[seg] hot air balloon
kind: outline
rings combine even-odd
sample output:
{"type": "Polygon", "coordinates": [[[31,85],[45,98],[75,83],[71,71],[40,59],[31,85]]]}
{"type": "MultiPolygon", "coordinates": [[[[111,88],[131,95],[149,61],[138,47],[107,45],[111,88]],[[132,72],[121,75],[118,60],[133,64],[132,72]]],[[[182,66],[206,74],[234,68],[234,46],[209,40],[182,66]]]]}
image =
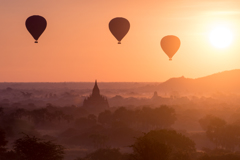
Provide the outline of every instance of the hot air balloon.
{"type": "Polygon", "coordinates": [[[47,22],[44,17],[38,15],[35,15],[28,17],[25,23],[26,27],[29,32],[33,37],[35,39],[35,43],[38,43],[38,40],[39,38],[46,28],[47,24],[47,22]]]}
{"type": "Polygon", "coordinates": [[[118,44],[121,44],[121,41],[123,38],[128,32],[130,28],[130,24],[128,20],[124,18],[120,17],[117,17],[113,19],[109,22],[109,28],[114,37],[118,40],[118,44]]]}
{"type": "Polygon", "coordinates": [[[160,44],[163,50],[167,55],[169,58],[169,60],[172,60],[172,58],[176,52],[177,52],[179,48],[181,43],[179,38],[173,35],[170,35],[163,37],[161,40],[160,44]]]}

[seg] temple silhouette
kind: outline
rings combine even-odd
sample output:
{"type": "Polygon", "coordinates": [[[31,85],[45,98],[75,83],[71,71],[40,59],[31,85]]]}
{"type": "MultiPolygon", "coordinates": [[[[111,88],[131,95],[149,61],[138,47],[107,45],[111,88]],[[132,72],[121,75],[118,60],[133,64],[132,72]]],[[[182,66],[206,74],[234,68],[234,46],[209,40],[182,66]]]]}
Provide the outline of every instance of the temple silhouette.
{"type": "Polygon", "coordinates": [[[97,84],[97,80],[96,79],[94,87],[92,91],[92,94],[88,97],[84,99],[83,103],[83,107],[87,109],[87,110],[96,111],[102,111],[109,108],[109,106],[107,98],[101,95],[100,96],[100,91],[97,84]]]}

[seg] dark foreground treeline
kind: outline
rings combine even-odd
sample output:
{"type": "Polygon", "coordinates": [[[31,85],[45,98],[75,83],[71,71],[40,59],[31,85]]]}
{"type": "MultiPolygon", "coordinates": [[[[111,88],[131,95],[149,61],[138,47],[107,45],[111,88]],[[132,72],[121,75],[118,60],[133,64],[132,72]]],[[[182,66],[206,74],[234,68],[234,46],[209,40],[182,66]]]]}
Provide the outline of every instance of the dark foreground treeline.
{"type": "Polygon", "coordinates": [[[72,106],[66,107],[57,107],[47,103],[47,106],[42,108],[31,108],[31,106],[22,108],[14,107],[0,108],[0,160],[60,160],[64,159],[79,160],[101,160],[110,159],[129,160],[133,159],[137,160],[160,159],[167,160],[182,159],[211,160],[240,159],[240,155],[239,151],[240,145],[240,128],[239,123],[227,123],[224,119],[211,115],[207,115],[200,118],[198,122],[202,128],[203,132],[192,134],[185,131],[176,131],[172,126],[176,123],[178,115],[175,110],[176,107],[163,105],[158,107],[145,106],[128,108],[124,107],[111,108],[96,114],[91,113],[86,109],[79,107],[72,106]],[[201,143],[205,141],[205,146],[199,148],[197,143],[201,143]]]}
{"type": "MultiPolygon", "coordinates": [[[[100,148],[80,158],[76,158],[75,160],[138,160],[160,160],[158,159],[167,160],[189,160],[193,159],[202,160],[240,160],[240,152],[233,152],[229,150],[217,148],[213,150],[206,149],[205,152],[197,152],[195,147],[195,143],[189,138],[173,130],[161,129],[163,130],[153,130],[141,136],[136,138],[134,143],[128,147],[132,147],[132,153],[121,153],[118,148],[100,148]]],[[[0,160],[5,160],[60,160],[64,159],[64,146],[56,144],[51,141],[42,140],[34,136],[24,135],[22,138],[18,139],[14,142],[13,149],[7,151],[6,145],[7,143],[4,131],[0,130],[0,160]]]]}

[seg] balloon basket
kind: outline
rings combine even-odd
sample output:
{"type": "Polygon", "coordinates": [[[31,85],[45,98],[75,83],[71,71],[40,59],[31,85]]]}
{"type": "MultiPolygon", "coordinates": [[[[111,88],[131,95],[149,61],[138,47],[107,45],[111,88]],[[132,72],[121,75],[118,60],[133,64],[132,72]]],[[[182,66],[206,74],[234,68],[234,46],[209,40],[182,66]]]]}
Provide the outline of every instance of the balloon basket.
{"type": "Polygon", "coordinates": [[[121,44],[120,40],[118,43],[119,44],[121,44]]]}
{"type": "Polygon", "coordinates": [[[37,39],[34,43],[38,43],[37,39]]]}
{"type": "Polygon", "coordinates": [[[172,61],[172,58],[170,58],[169,61],[172,61]]]}

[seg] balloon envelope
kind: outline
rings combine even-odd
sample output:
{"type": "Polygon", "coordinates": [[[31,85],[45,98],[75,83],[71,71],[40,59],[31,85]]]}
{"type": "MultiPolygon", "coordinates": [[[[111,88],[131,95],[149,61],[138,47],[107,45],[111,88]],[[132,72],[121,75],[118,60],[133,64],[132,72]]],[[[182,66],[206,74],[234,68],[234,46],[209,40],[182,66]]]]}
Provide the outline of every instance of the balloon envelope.
{"type": "Polygon", "coordinates": [[[169,58],[169,60],[172,60],[172,58],[178,50],[180,46],[181,43],[179,38],[173,35],[169,35],[164,37],[163,37],[160,43],[161,46],[163,50],[167,55],[169,58]]]}
{"type": "Polygon", "coordinates": [[[47,24],[47,22],[44,17],[38,15],[35,15],[28,17],[25,23],[26,27],[29,32],[33,37],[36,41],[34,42],[37,43],[39,42],[37,41],[46,28],[47,24]]]}
{"type": "Polygon", "coordinates": [[[118,44],[121,44],[121,41],[123,38],[128,32],[130,28],[130,24],[128,20],[124,18],[120,17],[117,17],[113,19],[109,22],[109,28],[114,37],[119,41],[118,44]]]}

